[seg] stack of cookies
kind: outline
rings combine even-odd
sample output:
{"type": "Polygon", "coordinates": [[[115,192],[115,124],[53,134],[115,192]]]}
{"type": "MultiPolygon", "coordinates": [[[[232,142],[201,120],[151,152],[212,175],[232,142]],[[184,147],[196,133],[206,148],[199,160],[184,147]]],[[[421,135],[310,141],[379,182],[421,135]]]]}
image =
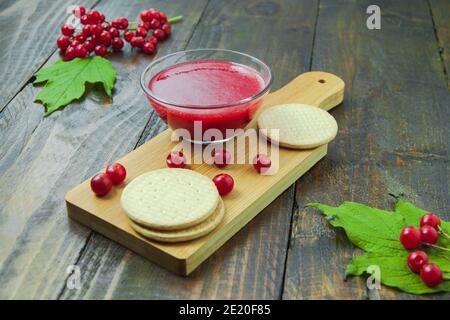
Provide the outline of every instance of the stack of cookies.
{"type": "Polygon", "coordinates": [[[151,171],[141,175],[134,179],[124,190],[121,197],[121,205],[130,219],[131,226],[136,232],[149,239],[164,242],[179,242],[191,240],[201,237],[209,233],[217,227],[223,219],[225,211],[224,204],[218,193],[216,186],[208,177],[191,170],[170,168],[151,171]]]}

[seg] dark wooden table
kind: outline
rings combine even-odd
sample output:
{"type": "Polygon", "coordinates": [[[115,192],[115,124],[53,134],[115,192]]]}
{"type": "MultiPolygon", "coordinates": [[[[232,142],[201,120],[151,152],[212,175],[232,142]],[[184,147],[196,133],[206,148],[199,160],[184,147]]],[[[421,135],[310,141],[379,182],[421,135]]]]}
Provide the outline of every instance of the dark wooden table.
{"type": "Polygon", "coordinates": [[[160,8],[170,16],[184,15],[183,22],[174,26],[173,36],[159,48],[158,56],[188,48],[217,47],[243,51],[261,58],[271,66],[275,76],[274,89],[279,88],[301,72],[320,70],[335,73],[347,82],[344,104],[332,111],[340,126],[337,138],[330,146],[328,156],[285,192],[188,278],[173,275],[117,244],[67,218],[63,197],[67,191],[111,162],[142,144],[164,129],[165,125],[150,108],[139,86],[140,73],[153,58],[127,50],[109,57],[119,72],[112,102],[94,89],[85,99],[44,118],[43,106],[32,102],[38,91],[30,82],[35,71],[59,58],[55,44],[61,23],[65,20],[66,1],[0,0],[1,48],[0,123],[0,298],[100,299],[119,298],[155,299],[164,298],[359,299],[383,299],[450,298],[449,294],[418,297],[384,287],[374,294],[367,291],[364,277],[343,280],[344,267],[354,255],[361,254],[349,242],[343,232],[332,229],[318,212],[303,207],[306,202],[315,201],[336,205],[347,199],[389,209],[394,205],[388,193],[402,193],[418,205],[450,217],[449,177],[450,115],[449,83],[450,59],[450,0],[371,1],[302,0],[223,1],[219,0],[135,1],[83,1],[84,6],[98,8],[109,17],[122,16],[136,18],[141,10],[151,7],[160,8]],[[366,7],[375,3],[381,7],[381,30],[366,29],[366,7]],[[70,290],[66,285],[69,265],[79,265],[81,273],[81,290],[70,290]]]}

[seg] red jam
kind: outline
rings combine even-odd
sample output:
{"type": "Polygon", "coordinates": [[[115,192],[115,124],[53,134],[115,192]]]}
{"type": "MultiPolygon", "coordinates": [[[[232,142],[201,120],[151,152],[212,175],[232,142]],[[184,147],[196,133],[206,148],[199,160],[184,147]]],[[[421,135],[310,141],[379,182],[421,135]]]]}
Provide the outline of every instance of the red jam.
{"type": "Polygon", "coordinates": [[[224,135],[226,129],[244,128],[250,121],[255,112],[261,104],[263,96],[239,104],[235,103],[256,95],[264,89],[265,83],[261,75],[254,69],[243,65],[221,60],[196,60],[175,65],[158,73],[149,81],[148,86],[155,97],[168,103],[156,100],[149,96],[149,100],[161,117],[172,129],[185,128],[193,135],[194,121],[202,121],[202,131],[212,128],[219,129],[224,135]]]}

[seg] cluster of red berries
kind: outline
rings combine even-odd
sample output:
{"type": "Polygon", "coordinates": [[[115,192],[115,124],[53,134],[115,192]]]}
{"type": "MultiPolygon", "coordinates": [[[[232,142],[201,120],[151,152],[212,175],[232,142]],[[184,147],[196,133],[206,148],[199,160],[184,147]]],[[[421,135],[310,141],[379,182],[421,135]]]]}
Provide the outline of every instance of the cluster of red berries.
{"type": "Polygon", "coordinates": [[[117,18],[110,22],[105,21],[105,15],[99,11],[95,9],[88,11],[82,6],[73,9],[74,15],[78,18],[82,27],[78,30],[71,24],[64,24],[61,28],[62,35],[57,40],[57,46],[64,55],[65,60],[71,60],[75,58],[83,58],[88,56],[92,53],[98,56],[104,56],[110,51],[120,51],[124,46],[123,38],[133,47],[140,48],[147,54],[154,54],[159,41],[166,39],[171,34],[171,27],[166,15],[162,12],[155,9],[143,10],[140,15],[142,22],[135,28],[129,28],[129,22],[125,17],[117,18]],[[148,38],[149,30],[154,30],[148,38]],[[131,30],[136,28],[136,32],[131,30]]]}
{"type": "Polygon", "coordinates": [[[119,185],[125,180],[126,176],[126,170],[124,166],[119,163],[115,163],[108,166],[107,167],[104,173],[97,174],[91,179],[90,184],[92,190],[97,196],[102,197],[109,193],[113,185],[119,185]]]}
{"type": "Polygon", "coordinates": [[[155,9],[149,9],[141,12],[140,15],[141,23],[138,24],[135,31],[129,30],[124,33],[124,39],[133,47],[142,49],[144,53],[149,54],[155,53],[158,42],[167,38],[171,33],[171,26],[167,18],[166,14],[155,9]],[[151,33],[150,30],[154,30],[151,33]]]}
{"type": "MultiPolygon", "coordinates": [[[[430,213],[422,215],[420,222],[420,229],[412,226],[408,226],[401,231],[400,237],[400,241],[405,248],[410,249],[414,249],[423,244],[433,245],[438,241],[439,233],[444,233],[440,227],[441,223],[440,218],[436,214],[430,213]]],[[[443,280],[442,273],[438,265],[429,263],[427,254],[423,251],[417,250],[410,253],[407,259],[407,263],[412,272],[419,273],[422,280],[428,287],[437,287],[443,280]]]]}
{"type": "MultiPolygon", "coordinates": [[[[213,180],[217,188],[220,195],[223,196],[231,192],[234,186],[234,179],[230,175],[225,173],[222,173],[215,176],[213,180]]],[[[166,159],[166,163],[169,168],[186,168],[186,158],[181,151],[174,151],[168,154],[166,159]]],[[[216,149],[212,157],[214,165],[219,168],[223,168],[230,163],[231,158],[231,154],[227,150],[223,149],[216,149]]],[[[269,157],[262,154],[257,154],[253,160],[253,165],[256,171],[263,173],[269,169],[271,165],[271,161],[269,157]]]]}

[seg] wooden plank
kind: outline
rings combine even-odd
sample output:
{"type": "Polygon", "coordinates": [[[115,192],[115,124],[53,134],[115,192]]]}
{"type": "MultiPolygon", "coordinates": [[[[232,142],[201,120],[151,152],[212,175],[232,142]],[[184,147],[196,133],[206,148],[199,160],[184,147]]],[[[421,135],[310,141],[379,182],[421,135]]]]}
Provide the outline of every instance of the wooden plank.
{"type": "Polygon", "coordinates": [[[77,0],[69,2],[61,0],[51,1],[8,0],[0,2],[0,41],[2,45],[0,47],[0,55],[2,63],[0,65],[0,72],[4,80],[0,84],[0,111],[4,108],[7,103],[13,98],[30,79],[35,72],[45,63],[48,58],[56,49],[56,39],[60,34],[60,26],[69,15],[66,11],[69,5],[83,4],[87,8],[91,7],[97,2],[94,0],[85,1],[77,0]]]}
{"type": "MultiPolygon", "coordinates": [[[[97,234],[93,235],[80,258],[79,264],[86,277],[81,290],[68,290],[63,293],[62,298],[208,298],[254,298],[268,299],[280,297],[293,200],[293,188],[290,188],[225,245],[214,255],[187,278],[178,277],[152,264],[97,234]]],[[[280,1],[214,1],[210,2],[187,48],[219,47],[243,51],[261,58],[270,65],[275,75],[274,90],[286,83],[298,74],[308,70],[317,5],[317,1],[284,0],[280,1]]],[[[139,143],[143,143],[164,128],[158,118],[153,116],[139,143]]]]}
{"type": "MultiPolygon", "coordinates": [[[[40,89],[27,85],[0,114],[1,139],[0,174],[0,196],[1,208],[0,233],[2,245],[0,249],[0,298],[57,298],[65,286],[67,267],[76,263],[79,256],[91,234],[91,230],[67,219],[64,196],[67,191],[112,161],[127,153],[134,148],[149,118],[151,110],[139,86],[139,78],[142,71],[152,58],[140,53],[133,52],[128,48],[122,53],[113,54],[110,58],[117,70],[117,80],[112,103],[101,93],[93,91],[81,103],[75,103],[43,119],[43,107],[31,102],[40,89]]],[[[190,12],[182,12],[185,6],[184,1],[171,1],[169,5],[162,0],[149,3],[131,3],[106,1],[98,6],[108,17],[122,15],[131,18],[137,17],[140,11],[151,5],[166,10],[170,16],[184,13],[183,23],[174,27],[173,37],[159,47],[159,55],[184,48],[206,4],[205,0],[190,1],[190,12]]],[[[54,54],[50,60],[55,60],[58,55],[54,54]]],[[[88,272],[82,268],[83,276],[88,272]]]]}
{"type": "MultiPolygon", "coordinates": [[[[328,156],[298,182],[296,193],[297,207],[293,221],[292,236],[288,257],[283,297],[287,299],[336,298],[353,299],[366,298],[364,278],[360,277],[343,282],[343,270],[352,257],[360,253],[354,249],[342,231],[332,229],[318,211],[303,208],[307,202],[321,202],[336,206],[346,200],[357,201],[381,208],[392,209],[393,203],[387,193],[404,193],[408,199],[420,206],[449,217],[450,205],[448,182],[449,127],[447,122],[450,117],[449,98],[446,80],[442,71],[430,14],[425,1],[409,1],[407,5],[398,1],[378,1],[382,14],[381,30],[368,30],[365,26],[367,16],[364,12],[371,1],[347,1],[323,0],[320,6],[313,57],[313,68],[335,73],[346,81],[346,94],[344,104],[331,112],[336,118],[340,127],[336,140],[330,143],[328,156]]],[[[381,299],[421,298],[384,287],[377,293],[381,299]]],[[[449,294],[436,297],[448,298],[449,294]]]]}
{"type": "Polygon", "coordinates": [[[442,65],[443,72],[447,75],[448,87],[450,91],[450,28],[450,21],[449,17],[450,13],[450,1],[444,0],[429,0],[429,4],[430,6],[434,24],[435,33],[437,38],[441,57],[443,66],[442,65]]]}

